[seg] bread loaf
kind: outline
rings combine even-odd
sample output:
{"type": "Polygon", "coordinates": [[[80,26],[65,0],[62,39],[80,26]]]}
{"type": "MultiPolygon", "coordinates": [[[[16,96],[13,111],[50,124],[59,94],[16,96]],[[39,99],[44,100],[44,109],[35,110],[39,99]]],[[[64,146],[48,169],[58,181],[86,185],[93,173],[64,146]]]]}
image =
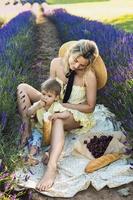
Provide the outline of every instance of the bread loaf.
{"type": "Polygon", "coordinates": [[[85,172],[89,173],[99,169],[115,161],[116,160],[117,160],[122,156],[118,153],[114,153],[110,154],[104,155],[98,158],[93,160],[88,163],[85,169],[85,172]]]}
{"type": "Polygon", "coordinates": [[[43,128],[44,142],[46,145],[49,145],[50,143],[51,132],[52,122],[49,120],[45,120],[43,124],[43,128]]]}

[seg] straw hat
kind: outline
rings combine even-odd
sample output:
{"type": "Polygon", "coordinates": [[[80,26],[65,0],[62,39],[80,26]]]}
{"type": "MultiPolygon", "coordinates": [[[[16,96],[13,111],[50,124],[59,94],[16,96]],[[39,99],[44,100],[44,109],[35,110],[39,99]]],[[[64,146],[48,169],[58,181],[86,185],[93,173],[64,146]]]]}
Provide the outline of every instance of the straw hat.
{"type": "MultiPolygon", "coordinates": [[[[92,66],[95,72],[97,81],[97,88],[100,89],[104,87],[107,81],[107,71],[104,63],[100,55],[96,58],[96,61],[95,59],[92,65],[94,66],[92,66]]],[[[59,57],[64,57],[64,56],[68,49],[72,47],[73,45],[77,43],[77,41],[70,41],[65,43],[60,47],[59,52],[59,57]]]]}

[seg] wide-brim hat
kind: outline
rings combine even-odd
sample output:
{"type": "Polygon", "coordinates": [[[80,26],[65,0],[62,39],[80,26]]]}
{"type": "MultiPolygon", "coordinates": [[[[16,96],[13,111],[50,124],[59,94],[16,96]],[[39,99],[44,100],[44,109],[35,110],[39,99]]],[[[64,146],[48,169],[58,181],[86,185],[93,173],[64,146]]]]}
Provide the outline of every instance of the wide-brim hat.
{"type": "MultiPolygon", "coordinates": [[[[94,69],[96,75],[97,83],[97,88],[100,89],[104,87],[107,81],[107,70],[105,65],[100,55],[99,55],[94,61],[92,64],[92,68],[94,69]]],[[[60,56],[58,57],[64,57],[66,52],[70,49],[68,48],[70,48],[78,42],[79,41],[69,41],[65,43],[60,47],[58,55],[60,56]]]]}

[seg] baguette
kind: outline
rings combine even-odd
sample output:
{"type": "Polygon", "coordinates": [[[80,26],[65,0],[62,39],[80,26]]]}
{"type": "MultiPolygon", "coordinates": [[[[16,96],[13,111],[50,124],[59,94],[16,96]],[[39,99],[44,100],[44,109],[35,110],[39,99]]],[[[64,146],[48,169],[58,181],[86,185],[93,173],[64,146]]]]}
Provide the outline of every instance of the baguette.
{"type": "Polygon", "coordinates": [[[107,154],[100,157],[94,160],[90,161],[87,165],[85,169],[85,172],[90,173],[103,167],[119,159],[121,156],[119,153],[113,153],[111,154],[107,154]]]}
{"type": "Polygon", "coordinates": [[[52,123],[50,120],[45,120],[43,124],[43,128],[44,142],[47,146],[48,145],[50,144],[51,133],[52,123]]]}

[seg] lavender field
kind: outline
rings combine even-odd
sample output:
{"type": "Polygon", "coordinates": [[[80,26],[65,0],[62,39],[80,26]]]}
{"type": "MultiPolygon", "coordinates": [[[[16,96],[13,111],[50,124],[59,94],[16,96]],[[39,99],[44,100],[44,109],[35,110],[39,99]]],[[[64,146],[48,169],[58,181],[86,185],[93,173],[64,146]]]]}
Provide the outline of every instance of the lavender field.
{"type": "MultiPolygon", "coordinates": [[[[2,192],[0,197],[11,199],[7,193],[11,190],[10,187],[14,183],[14,179],[11,179],[10,174],[14,170],[19,158],[19,152],[18,148],[20,137],[20,119],[17,108],[16,93],[18,84],[22,82],[26,82],[36,87],[37,83],[35,77],[34,70],[30,67],[36,55],[34,53],[34,49],[36,45],[35,40],[35,17],[29,10],[18,15],[5,25],[0,28],[0,187],[2,187],[2,192]],[[10,183],[8,187],[6,183],[10,183]]],[[[71,40],[77,40],[83,38],[93,40],[97,43],[102,57],[106,65],[108,73],[108,81],[106,86],[102,90],[98,91],[98,97],[97,102],[105,105],[116,115],[116,119],[120,121],[123,128],[133,149],[133,41],[133,34],[117,29],[111,25],[106,25],[101,22],[93,20],[88,20],[82,17],[75,16],[68,13],[63,9],[59,9],[53,10],[45,4],[42,7],[45,16],[53,22],[58,31],[61,43],[71,40]]],[[[14,200],[18,197],[14,196],[14,200]]]]}

